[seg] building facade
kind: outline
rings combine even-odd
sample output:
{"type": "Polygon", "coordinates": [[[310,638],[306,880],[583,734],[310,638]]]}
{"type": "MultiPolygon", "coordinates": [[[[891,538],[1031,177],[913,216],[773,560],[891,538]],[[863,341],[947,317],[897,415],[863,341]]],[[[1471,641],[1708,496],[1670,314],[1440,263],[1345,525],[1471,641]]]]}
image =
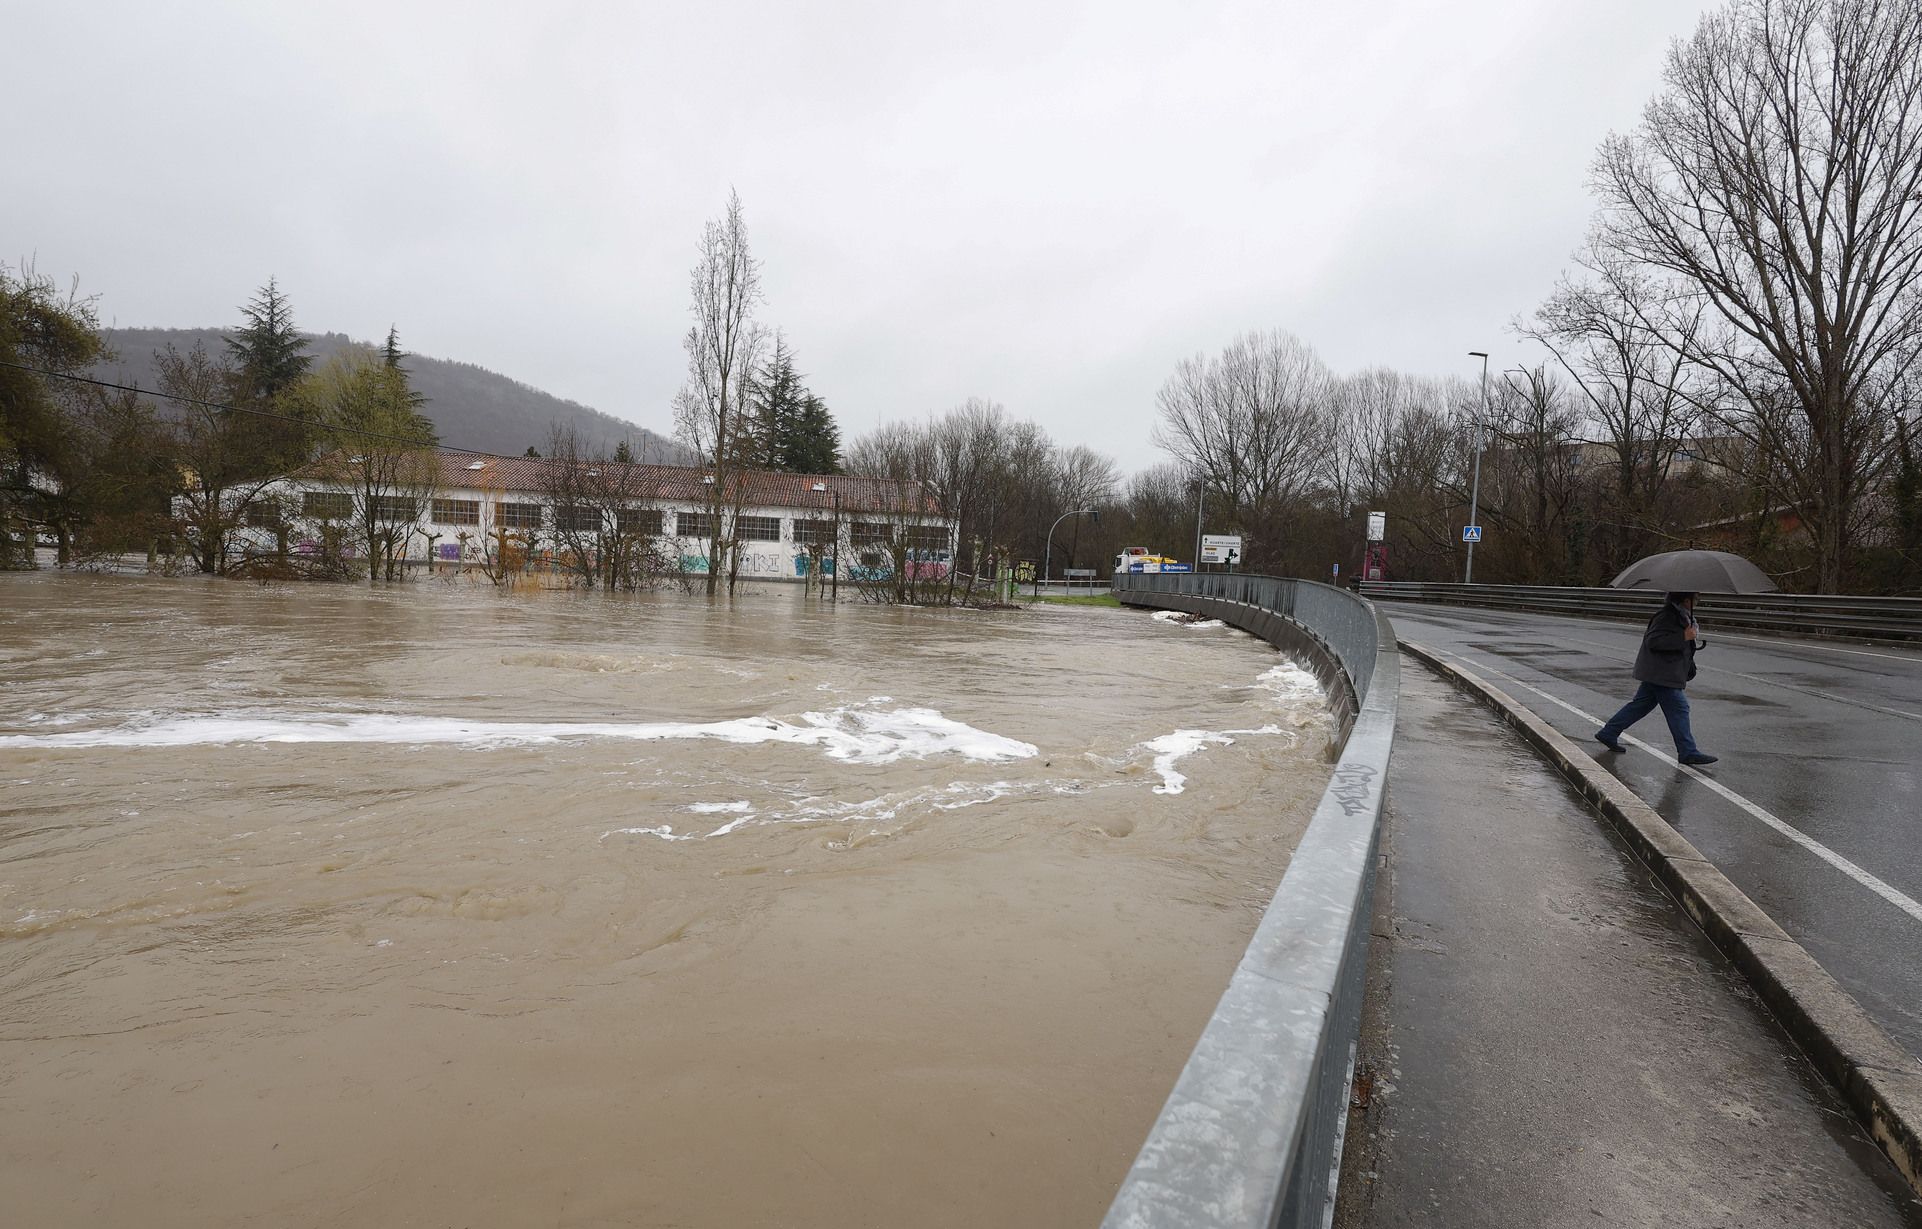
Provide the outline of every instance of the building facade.
{"type": "Polygon", "coordinates": [[[870,579],[903,566],[914,580],[945,577],[954,557],[956,528],[919,488],[883,480],[842,475],[801,475],[759,470],[735,472],[718,491],[712,473],[697,467],[567,461],[441,451],[406,471],[373,475],[360,457],[332,457],[276,481],[245,512],[238,532],[245,554],[284,550],[306,556],[331,547],[357,559],[366,553],[365,528],[377,526],[389,550],[411,567],[462,567],[508,559],[535,568],[582,557],[615,541],[645,541],[672,570],[702,575],[709,569],[717,535],[737,544],[740,577],[792,581],[830,572],[845,559],[844,575],[870,579]]]}

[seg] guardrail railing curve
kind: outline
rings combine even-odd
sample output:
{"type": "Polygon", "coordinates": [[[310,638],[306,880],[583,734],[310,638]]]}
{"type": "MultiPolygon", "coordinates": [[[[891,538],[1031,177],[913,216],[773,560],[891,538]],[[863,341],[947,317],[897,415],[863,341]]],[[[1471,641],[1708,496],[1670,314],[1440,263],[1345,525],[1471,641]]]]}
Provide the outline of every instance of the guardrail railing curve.
{"type": "MultiPolygon", "coordinates": [[[[1893,640],[1922,640],[1922,599],[1912,598],[1781,594],[1732,595],[1703,593],[1698,600],[1698,612],[1710,626],[1787,635],[1841,636],[1893,640]]],[[[1362,595],[1380,600],[1425,602],[1486,608],[1642,620],[1648,618],[1663,599],[1659,592],[1605,588],[1368,581],[1361,584],[1362,595]]]]}
{"type": "Polygon", "coordinates": [[[1385,616],[1359,596],[1313,582],[1229,574],[1122,574],[1112,588],[1123,604],[1185,610],[1223,619],[1302,659],[1323,678],[1342,726],[1332,777],[1243,958],[1109,1209],[1103,1225],[1136,1229],[1326,1225],[1332,1216],[1361,1012],[1381,815],[1398,701],[1398,658],[1395,636],[1385,616]]]}

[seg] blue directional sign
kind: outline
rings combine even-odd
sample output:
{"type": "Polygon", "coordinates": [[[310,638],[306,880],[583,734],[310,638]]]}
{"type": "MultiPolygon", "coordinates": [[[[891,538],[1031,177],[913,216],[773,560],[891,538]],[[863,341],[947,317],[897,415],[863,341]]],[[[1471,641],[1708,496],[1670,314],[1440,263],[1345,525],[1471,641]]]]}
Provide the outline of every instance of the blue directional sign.
{"type": "Polygon", "coordinates": [[[1482,537],[1482,527],[1478,525],[1469,525],[1463,527],[1462,538],[1463,543],[1475,543],[1480,541],[1482,537]]]}

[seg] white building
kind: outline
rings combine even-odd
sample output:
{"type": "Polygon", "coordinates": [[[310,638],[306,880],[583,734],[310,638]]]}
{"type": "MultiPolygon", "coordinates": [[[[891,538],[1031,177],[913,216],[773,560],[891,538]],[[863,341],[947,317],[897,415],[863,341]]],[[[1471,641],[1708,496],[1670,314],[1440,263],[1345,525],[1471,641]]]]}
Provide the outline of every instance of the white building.
{"type": "Polygon", "coordinates": [[[690,572],[705,573],[718,516],[732,521],[743,577],[795,580],[808,576],[811,558],[848,559],[849,574],[886,556],[904,557],[915,578],[945,575],[955,551],[955,524],[939,516],[925,491],[889,481],[843,475],[800,475],[769,471],[740,471],[729,479],[730,490],[717,500],[710,472],[697,467],[572,462],[445,451],[438,453],[438,475],[413,484],[406,493],[374,494],[323,462],[275,481],[246,519],[243,550],[277,550],[283,535],[295,553],[314,553],[326,528],[358,523],[364,501],[373,499],[375,516],[401,530],[401,551],[410,563],[455,566],[483,561],[490,550],[510,544],[537,564],[604,532],[654,538],[690,572]],[[583,491],[572,506],[556,506],[556,490],[583,491]],[[562,480],[571,464],[573,483],[562,480]]]}

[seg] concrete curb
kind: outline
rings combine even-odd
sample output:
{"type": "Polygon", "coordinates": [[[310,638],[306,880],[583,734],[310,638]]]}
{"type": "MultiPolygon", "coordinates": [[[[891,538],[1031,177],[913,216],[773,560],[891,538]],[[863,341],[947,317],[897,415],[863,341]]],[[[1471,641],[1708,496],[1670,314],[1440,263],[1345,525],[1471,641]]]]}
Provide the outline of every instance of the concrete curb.
{"type": "Polygon", "coordinates": [[[1403,638],[1399,648],[1435,669],[1458,689],[1485,703],[1543,754],[1616,829],[1667,890],[1744,975],[1783,1028],[1834,1087],[1874,1143],[1890,1158],[1909,1187],[1922,1197],[1922,1064],[1896,1043],[1818,963],[1661,816],[1575,744],[1527,708],[1468,669],[1447,662],[1433,650],[1403,638]]]}

